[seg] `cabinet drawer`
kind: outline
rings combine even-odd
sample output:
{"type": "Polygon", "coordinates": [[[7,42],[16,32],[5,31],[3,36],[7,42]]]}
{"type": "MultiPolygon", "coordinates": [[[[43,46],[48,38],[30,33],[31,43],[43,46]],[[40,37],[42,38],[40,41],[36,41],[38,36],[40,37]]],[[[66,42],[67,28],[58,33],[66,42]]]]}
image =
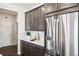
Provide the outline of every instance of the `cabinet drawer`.
{"type": "Polygon", "coordinates": [[[37,49],[44,50],[44,47],[31,43],[29,43],[29,46],[33,47],[37,49]]]}
{"type": "Polygon", "coordinates": [[[24,46],[25,46],[29,43],[28,42],[21,40],[21,44],[24,46]]]}

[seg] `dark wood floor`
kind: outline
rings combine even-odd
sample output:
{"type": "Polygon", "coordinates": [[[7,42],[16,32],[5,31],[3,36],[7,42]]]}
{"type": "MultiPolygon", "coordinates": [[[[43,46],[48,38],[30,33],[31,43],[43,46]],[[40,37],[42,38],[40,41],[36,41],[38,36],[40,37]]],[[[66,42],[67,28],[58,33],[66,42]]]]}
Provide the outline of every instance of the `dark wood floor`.
{"type": "Polygon", "coordinates": [[[12,45],[14,46],[8,46],[0,48],[0,54],[2,54],[4,56],[18,56],[17,53],[17,45],[12,45]]]}

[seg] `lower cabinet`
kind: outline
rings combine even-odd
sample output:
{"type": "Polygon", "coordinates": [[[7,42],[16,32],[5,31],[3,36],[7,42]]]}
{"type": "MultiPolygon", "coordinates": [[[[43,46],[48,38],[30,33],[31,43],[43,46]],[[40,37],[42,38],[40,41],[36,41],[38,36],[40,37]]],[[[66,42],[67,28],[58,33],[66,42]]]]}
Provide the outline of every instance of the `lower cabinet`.
{"type": "Polygon", "coordinates": [[[44,47],[31,43],[21,40],[21,51],[23,56],[44,56],[44,47]]]}
{"type": "Polygon", "coordinates": [[[28,56],[28,42],[22,41],[21,42],[21,51],[23,56],[28,56]]]}
{"type": "Polygon", "coordinates": [[[35,45],[31,43],[29,45],[29,56],[43,56],[44,54],[44,48],[42,47],[41,49],[41,46],[35,45]]]}

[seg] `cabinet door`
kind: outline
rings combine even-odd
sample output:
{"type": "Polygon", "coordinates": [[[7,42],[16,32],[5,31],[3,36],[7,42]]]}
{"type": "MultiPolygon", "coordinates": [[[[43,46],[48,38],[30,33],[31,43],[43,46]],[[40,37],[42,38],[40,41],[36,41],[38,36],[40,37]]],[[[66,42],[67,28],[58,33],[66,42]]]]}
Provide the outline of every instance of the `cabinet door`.
{"type": "Polygon", "coordinates": [[[39,27],[38,27],[40,31],[44,31],[45,29],[45,17],[44,19],[45,14],[44,10],[44,6],[40,7],[40,18],[39,23],[39,27]]]}
{"type": "Polygon", "coordinates": [[[28,43],[24,41],[21,41],[21,51],[23,56],[28,56],[28,43]]]}
{"type": "Polygon", "coordinates": [[[35,10],[34,9],[34,13],[35,19],[34,17],[35,21],[34,20],[35,23],[35,30],[40,31],[44,31],[44,17],[45,15],[44,10],[44,6],[42,6],[40,7],[35,10]]]}
{"type": "Polygon", "coordinates": [[[77,3],[58,3],[58,10],[68,8],[77,6],[77,3]]]}
{"type": "Polygon", "coordinates": [[[38,8],[34,10],[34,30],[38,31],[40,29],[38,29],[40,17],[40,9],[38,8]]]}
{"type": "Polygon", "coordinates": [[[29,19],[29,13],[26,13],[25,16],[25,30],[30,30],[30,26],[29,19]]]}
{"type": "Polygon", "coordinates": [[[57,3],[45,3],[45,13],[49,13],[57,10],[57,3]]]}
{"type": "Polygon", "coordinates": [[[43,56],[44,52],[43,54],[43,50],[36,48],[37,47],[33,45],[33,46],[29,44],[29,56],[43,56]]]}
{"type": "Polygon", "coordinates": [[[34,14],[33,16],[34,12],[32,11],[30,11],[29,14],[29,20],[30,30],[32,30],[33,32],[34,28],[34,14]]]}
{"type": "Polygon", "coordinates": [[[44,31],[44,14],[45,16],[44,10],[44,6],[42,7],[40,7],[26,13],[25,28],[26,30],[37,31],[44,31]]]}

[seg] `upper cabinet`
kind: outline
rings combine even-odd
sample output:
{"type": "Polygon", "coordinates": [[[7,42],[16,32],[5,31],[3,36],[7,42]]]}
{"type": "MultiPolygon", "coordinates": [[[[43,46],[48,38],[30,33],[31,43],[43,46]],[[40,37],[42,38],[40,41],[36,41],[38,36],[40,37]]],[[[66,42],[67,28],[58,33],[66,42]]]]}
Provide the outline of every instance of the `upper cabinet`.
{"type": "Polygon", "coordinates": [[[43,6],[41,7],[40,8],[40,12],[41,10],[40,15],[40,19],[39,23],[40,21],[39,25],[39,29],[44,31],[45,29],[45,14],[44,9],[45,11],[44,6],[43,6]]]}
{"type": "Polygon", "coordinates": [[[40,6],[42,7],[39,7],[26,13],[25,14],[25,30],[28,31],[44,31],[44,27],[45,29],[44,24],[45,26],[44,20],[45,22],[44,15],[45,15],[44,10],[44,6],[40,6]]]}
{"type": "Polygon", "coordinates": [[[30,30],[30,22],[29,18],[29,14],[28,11],[25,15],[25,30],[30,30]]]}
{"type": "Polygon", "coordinates": [[[77,3],[58,3],[58,10],[68,8],[77,6],[77,3]]]}
{"type": "Polygon", "coordinates": [[[35,31],[39,31],[39,28],[37,28],[41,25],[39,25],[40,17],[40,8],[38,8],[32,11],[34,11],[34,29],[35,31]]]}
{"type": "Polygon", "coordinates": [[[34,20],[35,24],[34,22],[35,26],[35,30],[38,31],[44,31],[45,25],[45,21],[44,17],[45,15],[44,10],[44,6],[43,6],[39,8],[38,7],[35,11],[34,9],[34,20]]]}
{"type": "Polygon", "coordinates": [[[29,22],[29,25],[30,29],[28,30],[34,30],[34,12],[32,11],[27,13],[29,13],[29,20],[28,18],[29,22]]]}
{"type": "Polygon", "coordinates": [[[57,3],[47,3],[43,4],[45,5],[45,13],[49,13],[57,10],[57,3]]]}
{"type": "Polygon", "coordinates": [[[33,16],[34,17],[33,13],[34,14],[32,11],[31,12],[27,12],[25,15],[25,30],[30,31],[28,30],[33,30],[34,28],[33,29],[34,23],[33,25],[34,20],[33,16]]]}
{"type": "Polygon", "coordinates": [[[58,12],[58,10],[61,10],[73,7],[75,7],[79,4],[75,3],[47,3],[43,4],[45,5],[45,13],[50,13],[56,11],[58,12]]]}
{"type": "MultiPolygon", "coordinates": [[[[58,12],[62,11],[62,10],[71,8],[72,7],[76,7],[77,5],[77,3],[45,3],[45,4],[32,10],[25,13],[25,30],[28,31],[44,31],[45,29],[45,18],[44,18],[46,14],[48,14],[52,12],[58,12]],[[61,11],[59,11],[59,10],[60,10],[61,11]]],[[[71,10],[70,9],[70,11],[71,11],[71,10]]]]}

